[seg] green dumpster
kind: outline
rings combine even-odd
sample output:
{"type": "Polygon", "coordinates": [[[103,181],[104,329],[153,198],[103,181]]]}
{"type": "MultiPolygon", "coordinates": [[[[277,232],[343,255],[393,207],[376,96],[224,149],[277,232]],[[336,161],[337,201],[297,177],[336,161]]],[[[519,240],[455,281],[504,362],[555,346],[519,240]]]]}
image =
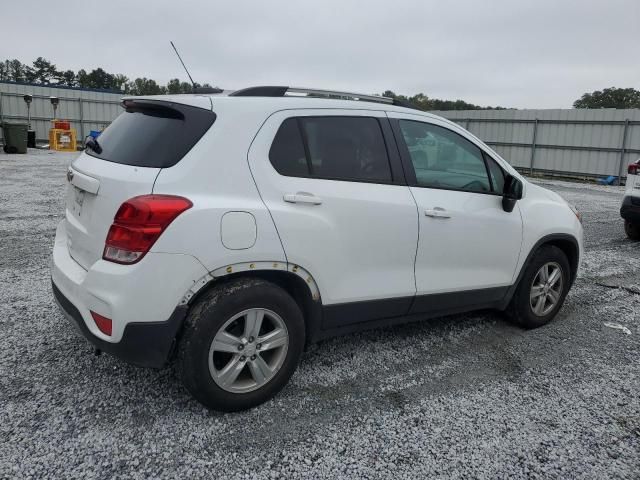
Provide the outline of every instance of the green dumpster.
{"type": "Polygon", "coordinates": [[[4,141],[4,145],[3,149],[5,153],[27,153],[28,124],[24,123],[9,123],[5,122],[2,125],[4,141]]]}

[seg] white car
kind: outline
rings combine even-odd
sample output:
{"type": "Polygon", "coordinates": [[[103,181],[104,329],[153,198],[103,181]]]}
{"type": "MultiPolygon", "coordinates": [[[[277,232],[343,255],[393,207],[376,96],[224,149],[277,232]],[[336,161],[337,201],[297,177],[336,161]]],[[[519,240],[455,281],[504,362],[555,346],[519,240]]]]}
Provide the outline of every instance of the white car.
{"type": "Polygon", "coordinates": [[[305,345],[332,336],[374,327],[487,308],[507,311],[511,319],[526,328],[542,326],[556,316],[576,276],[583,247],[583,232],[579,214],[558,195],[528,182],[492,149],[455,123],[382,97],[281,87],[253,87],[224,96],[191,95],[125,98],[123,113],[69,166],[66,215],[57,228],[52,265],[53,292],[62,310],[96,348],[142,366],[161,367],[175,358],[186,388],[207,407],[228,411],[246,409],[268,400],[286,384],[296,368],[305,345]]]}
{"type": "Polygon", "coordinates": [[[640,158],[628,166],[628,173],[626,181],[626,188],[621,207],[620,213],[625,222],[625,231],[628,237],[633,240],[640,240],[640,158]]]}

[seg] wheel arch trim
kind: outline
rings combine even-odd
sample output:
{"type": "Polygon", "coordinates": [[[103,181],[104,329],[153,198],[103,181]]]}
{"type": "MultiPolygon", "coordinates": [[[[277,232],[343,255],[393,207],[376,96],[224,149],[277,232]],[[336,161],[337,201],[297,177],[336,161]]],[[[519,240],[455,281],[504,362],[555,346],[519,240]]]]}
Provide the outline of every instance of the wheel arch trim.
{"type": "MultiPolygon", "coordinates": [[[[279,261],[258,261],[254,262],[242,262],[226,265],[213,270],[194,282],[191,288],[182,298],[179,305],[188,307],[196,298],[210,286],[214,286],[219,280],[239,275],[251,275],[262,276],[269,280],[275,280],[278,284],[277,278],[268,278],[268,276],[279,275],[280,279],[285,278],[294,279],[293,285],[286,281],[284,282],[292,288],[287,289],[298,303],[305,317],[306,331],[306,345],[313,343],[321,328],[322,314],[321,294],[316,282],[312,275],[304,268],[296,264],[279,261]]],[[[286,285],[280,285],[283,289],[286,285]]]]}
{"type": "Polygon", "coordinates": [[[569,283],[569,289],[577,276],[577,272],[580,259],[580,245],[576,237],[570,234],[562,233],[544,235],[533,245],[528,254],[519,271],[515,282],[512,284],[504,298],[502,307],[506,308],[514,294],[522,278],[526,269],[530,263],[533,256],[540,247],[547,244],[554,245],[569,242],[574,250],[571,255],[567,255],[569,263],[571,267],[571,277],[569,283]]]}
{"type": "Polygon", "coordinates": [[[195,281],[193,285],[180,301],[179,305],[185,305],[189,303],[197,293],[201,291],[205,286],[219,278],[222,278],[230,275],[247,272],[288,272],[302,279],[309,290],[312,300],[319,302],[321,299],[320,292],[316,282],[312,275],[305,269],[299,265],[287,262],[277,261],[258,261],[254,262],[241,262],[223,266],[210,271],[206,275],[195,281]]]}

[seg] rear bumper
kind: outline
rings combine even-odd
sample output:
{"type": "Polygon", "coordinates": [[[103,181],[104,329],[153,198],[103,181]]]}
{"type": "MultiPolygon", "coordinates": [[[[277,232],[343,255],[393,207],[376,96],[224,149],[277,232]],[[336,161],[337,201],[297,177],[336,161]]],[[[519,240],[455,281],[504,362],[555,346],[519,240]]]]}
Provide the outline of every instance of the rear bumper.
{"type": "Polygon", "coordinates": [[[620,214],[622,218],[631,222],[636,223],[640,223],[640,197],[636,197],[628,195],[623,198],[622,206],[620,210],[620,214]]]}
{"type": "Polygon", "coordinates": [[[52,290],[57,303],[63,313],[76,327],[85,338],[98,349],[117,357],[129,363],[143,367],[160,368],[165,365],[173,348],[178,331],[187,312],[187,306],[178,306],[167,321],[161,322],[133,323],[126,325],[122,337],[118,343],[107,342],[93,335],[87,327],[80,312],[52,281],[52,290]]]}
{"type": "Polygon", "coordinates": [[[52,257],[51,274],[54,294],[64,314],[76,324],[83,335],[98,348],[137,365],[160,367],[166,361],[187,307],[180,306],[185,295],[207,272],[198,260],[189,255],[149,252],[143,260],[133,265],[121,265],[99,259],[86,271],[69,254],[65,220],[58,225],[52,257]],[[108,335],[99,330],[91,315],[92,311],[112,320],[112,333],[108,335]]]}

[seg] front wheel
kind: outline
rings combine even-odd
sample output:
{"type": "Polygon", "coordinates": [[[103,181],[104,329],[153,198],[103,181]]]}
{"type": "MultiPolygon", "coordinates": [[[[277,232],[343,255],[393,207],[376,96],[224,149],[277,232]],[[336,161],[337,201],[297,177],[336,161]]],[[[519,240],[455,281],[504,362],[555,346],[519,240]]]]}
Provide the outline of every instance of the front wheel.
{"type": "Polygon", "coordinates": [[[273,283],[258,279],[245,278],[234,280],[213,288],[203,296],[191,310],[186,320],[186,328],[178,348],[178,371],[186,387],[195,398],[207,407],[222,411],[236,411],[250,408],[269,400],[282,389],[296,369],[303,350],[305,335],[304,321],[299,306],[288,293],[273,283]]]}
{"type": "Polygon", "coordinates": [[[516,323],[526,328],[535,328],[549,323],[556,315],[562,306],[571,284],[570,267],[566,255],[558,248],[550,245],[541,247],[535,254],[525,271],[516,290],[507,310],[507,315],[516,323]]]}
{"type": "Polygon", "coordinates": [[[625,220],[625,225],[624,223],[625,230],[625,232],[630,240],[640,240],[640,223],[633,223],[627,220],[625,220]]]}

